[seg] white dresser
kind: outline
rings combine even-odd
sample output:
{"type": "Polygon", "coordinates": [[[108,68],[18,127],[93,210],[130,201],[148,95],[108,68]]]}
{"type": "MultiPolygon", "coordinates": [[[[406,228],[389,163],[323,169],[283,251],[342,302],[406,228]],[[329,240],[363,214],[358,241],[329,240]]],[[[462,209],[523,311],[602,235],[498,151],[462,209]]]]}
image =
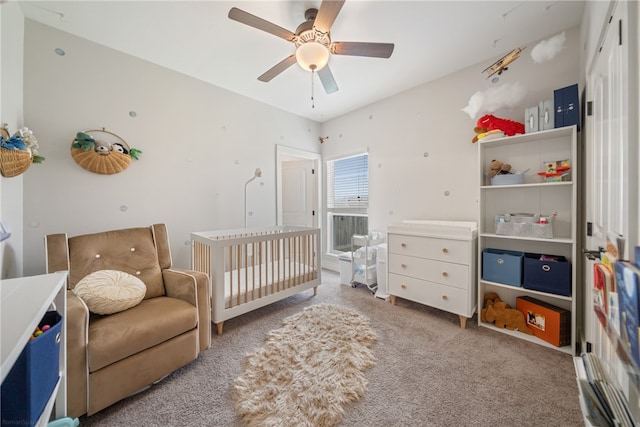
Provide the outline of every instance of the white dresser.
{"type": "Polygon", "coordinates": [[[476,269],[477,249],[477,226],[476,222],[417,220],[393,224],[388,227],[388,287],[393,305],[398,297],[413,301],[459,315],[461,328],[465,328],[467,318],[471,318],[476,311],[477,303],[476,269]]]}

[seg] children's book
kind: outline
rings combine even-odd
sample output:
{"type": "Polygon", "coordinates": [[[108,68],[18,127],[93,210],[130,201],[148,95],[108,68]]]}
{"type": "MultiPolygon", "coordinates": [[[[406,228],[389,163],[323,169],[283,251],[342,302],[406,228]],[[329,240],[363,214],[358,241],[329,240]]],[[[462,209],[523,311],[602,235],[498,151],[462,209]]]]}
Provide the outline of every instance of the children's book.
{"type": "Polygon", "coordinates": [[[616,268],[615,272],[619,306],[620,320],[621,339],[627,346],[629,352],[636,364],[636,366],[640,366],[640,351],[638,339],[638,329],[640,325],[640,269],[628,261],[619,260],[615,262],[616,268]]]}
{"type": "Polygon", "coordinates": [[[594,288],[593,299],[594,309],[598,318],[603,326],[606,326],[609,315],[609,305],[608,301],[610,293],[615,291],[613,276],[610,268],[606,265],[597,262],[594,266],[594,288]]]}

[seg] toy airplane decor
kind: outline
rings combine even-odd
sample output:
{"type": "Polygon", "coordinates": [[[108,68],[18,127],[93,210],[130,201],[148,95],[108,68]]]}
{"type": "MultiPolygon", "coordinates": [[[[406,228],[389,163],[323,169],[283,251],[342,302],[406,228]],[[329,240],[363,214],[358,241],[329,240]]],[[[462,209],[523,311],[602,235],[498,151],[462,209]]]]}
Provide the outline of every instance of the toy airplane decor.
{"type": "Polygon", "coordinates": [[[510,64],[518,58],[520,54],[526,47],[521,48],[517,48],[508,53],[500,59],[482,71],[483,73],[487,72],[491,73],[487,76],[487,79],[491,77],[496,74],[501,75],[504,71],[508,70],[508,65],[510,64]]]}

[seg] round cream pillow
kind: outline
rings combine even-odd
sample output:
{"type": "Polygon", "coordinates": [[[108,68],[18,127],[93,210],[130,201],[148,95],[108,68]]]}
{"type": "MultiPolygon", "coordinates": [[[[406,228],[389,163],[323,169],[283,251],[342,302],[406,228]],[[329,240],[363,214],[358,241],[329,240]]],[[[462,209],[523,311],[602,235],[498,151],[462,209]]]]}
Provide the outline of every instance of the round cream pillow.
{"type": "Polygon", "coordinates": [[[143,300],[146,292],[146,286],[140,279],[127,273],[115,270],[100,270],[86,276],[77,283],[72,291],[85,302],[91,312],[102,315],[111,314],[126,310],[135,306],[143,300]]]}

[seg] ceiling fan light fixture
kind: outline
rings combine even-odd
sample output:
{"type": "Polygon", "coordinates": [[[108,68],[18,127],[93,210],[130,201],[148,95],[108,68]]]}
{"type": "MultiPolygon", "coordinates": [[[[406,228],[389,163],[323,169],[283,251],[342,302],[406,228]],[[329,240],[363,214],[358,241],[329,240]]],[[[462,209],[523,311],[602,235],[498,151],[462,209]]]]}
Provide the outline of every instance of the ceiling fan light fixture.
{"type": "Polygon", "coordinates": [[[330,53],[327,47],[316,41],[309,41],[299,46],[296,51],[296,59],[298,63],[304,70],[311,71],[319,71],[327,65],[330,53]]]}

